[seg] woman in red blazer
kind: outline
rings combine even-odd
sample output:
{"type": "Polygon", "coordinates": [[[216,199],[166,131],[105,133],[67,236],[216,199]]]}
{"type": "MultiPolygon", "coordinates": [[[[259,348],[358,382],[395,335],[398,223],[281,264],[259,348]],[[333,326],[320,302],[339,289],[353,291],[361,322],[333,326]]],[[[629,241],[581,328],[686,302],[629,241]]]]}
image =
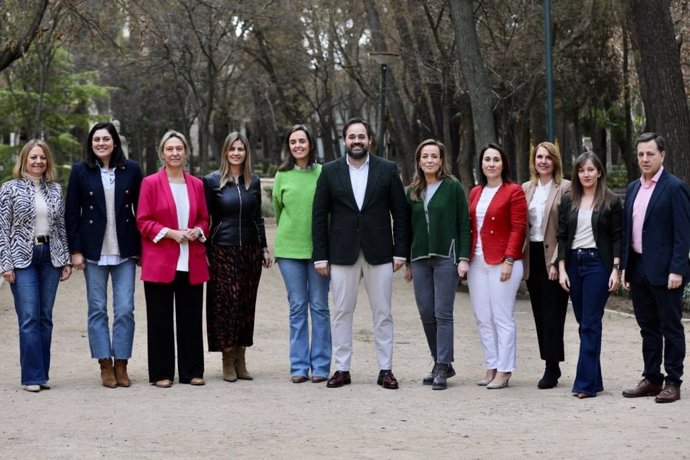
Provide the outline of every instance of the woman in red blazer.
{"type": "Polygon", "coordinates": [[[516,327],[513,314],[516,296],[523,274],[522,258],[527,216],[527,203],[522,188],[511,181],[508,159],[503,149],[496,144],[489,144],[482,149],[479,160],[480,184],[471,190],[469,208],[472,234],[469,272],[467,276],[472,306],[479,331],[487,369],[485,378],[477,383],[490,389],[506,388],[515,366],[516,354],[516,327]]]}
{"type": "Polygon", "coordinates": [[[189,150],[186,138],[178,132],[168,131],[162,138],[158,151],[165,165],[160,171],[145,178],[142,183],[137,216],[137,225],[142,237],[142,270],[147,308],[149,381],[159,388],[169,388],[174,380],[175,366],[175,354],[173,318],[173,308],[176,315],[177,330],[179,382],[203,386],[204,363],[202,325],[203,283],[209,279],[209,273],[204,243],[208,228],[209,220],[202,181],[186,173],[183,168],[189,150]]]}

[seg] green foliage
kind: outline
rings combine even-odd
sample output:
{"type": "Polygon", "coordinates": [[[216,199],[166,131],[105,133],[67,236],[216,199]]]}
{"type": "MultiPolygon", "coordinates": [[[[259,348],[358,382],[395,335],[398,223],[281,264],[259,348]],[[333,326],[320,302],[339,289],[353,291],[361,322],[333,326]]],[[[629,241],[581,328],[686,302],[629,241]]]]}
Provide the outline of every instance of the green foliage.
{"type": "Polygon", "coordinates": [[[608,187],[613,189],[616,188],[621,189],[625,189],[628,183],[626,166],[623,164],[619,164],[617,165],[613,165],[607,172],[607,177],[606,179],[608,187]]]}
{"type": "Polygon", "coordinates": [[[4,182],[12,178],[12,172],[16,161],[16,157],[19,152],[20,147],[0,144],[0,183],[4,182]]]}

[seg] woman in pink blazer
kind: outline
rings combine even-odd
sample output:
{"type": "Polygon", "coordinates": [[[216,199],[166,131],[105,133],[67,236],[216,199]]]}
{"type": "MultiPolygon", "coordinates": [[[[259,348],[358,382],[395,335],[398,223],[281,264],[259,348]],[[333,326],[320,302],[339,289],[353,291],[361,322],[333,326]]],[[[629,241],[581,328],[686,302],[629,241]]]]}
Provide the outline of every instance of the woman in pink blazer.
{"type": "Polygon", "coordinates": [[[203,283],[209,279],[209,274],[204,243],[208,228],[209,220],[202,181],[184,172],[184,163],[189,151],[187,140],[180,132],[168,131],[161,140],[158,151],[165,165],[160,171],[145,178],[142,183],[137,216],[137,225],[142,237],[142,279],[144,283],[147,313],[149,381],[158,388],[169,388],[173,383],[175,371],[175,342],[173,322],[173,309],[176,317],[177,331],[179,382],[194,385],[204,385],[203,375],[204,367],[202,325],[203,283]]]}
{"type": "Polygon", "coordinates": [[[523,245],[527,220],[527,203],[521,186],[511,181],[507,156],[501,146],[489,144],[482,149],[479,160],[480,184],[471,190],[469,209],[472,235],[471,239],[470,264],[467,277],[472,307],[479,331],[486,364],[486,375],[478,384],[491,389],[506,388],[515,366],[516,356],[516,327],[514,317],[515,298],[523,275],[523,245]]]}

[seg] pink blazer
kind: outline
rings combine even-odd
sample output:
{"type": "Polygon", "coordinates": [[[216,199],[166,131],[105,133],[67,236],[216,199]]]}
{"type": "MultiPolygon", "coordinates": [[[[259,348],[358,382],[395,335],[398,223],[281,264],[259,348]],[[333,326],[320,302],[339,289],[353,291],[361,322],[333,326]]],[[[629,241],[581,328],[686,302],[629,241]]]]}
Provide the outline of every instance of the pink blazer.
{"type": "MultiPolygon", "coordinates": [[[[142,181],[137,213],[137,224],[142,240],[142,269],[141,280],[159,283],[169,283],[174,280],[179,254],[179,244],[172,239],[162,238],[156,244],[152,241],[164,227],[175,229],[179,227],[175,203],[164,168],[157,173],[148,176],[142,181]]],[[[205,198],[203,182],[199,179],[184,173],[190,205],[189,221],[186,228],[199,227],[208,237],[209,219],[205,198]]],[[[205,246],[201,241],[197,240],[189,242],[189,280],[192,285],[201,284],[209,279],[209,272],[205,246]]]]}

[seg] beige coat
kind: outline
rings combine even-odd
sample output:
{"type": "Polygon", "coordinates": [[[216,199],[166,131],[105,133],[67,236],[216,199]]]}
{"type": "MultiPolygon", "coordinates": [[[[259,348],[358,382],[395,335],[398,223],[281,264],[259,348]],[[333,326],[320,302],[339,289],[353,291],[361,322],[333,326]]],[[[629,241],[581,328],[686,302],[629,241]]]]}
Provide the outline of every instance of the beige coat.
{"type": "MultiPolygon", "coordinates": [[[[547,268],[551,265],[555,263],[558,254],[557,245],[559,218],[558,214],[561,198],[565,194],[570,192],[571,184],[570,180],[562,179],[559,184],[554,183],[554,185],[551,189],[545,205],[545,215],[542,221],[542,228],[544,236],[544,252],[545,264],[547,268]]],[[[523,278],[528,280],[529,272],[529,262],[530,258],[529,249],[529,229],[526,234],[523,250],[525,254],[524,263],[524,273],[523,278]]],[[[537,186],[537,180],[531,180],[523,184],[522,187],[525,193],[528,207],[537,186]]]]}

